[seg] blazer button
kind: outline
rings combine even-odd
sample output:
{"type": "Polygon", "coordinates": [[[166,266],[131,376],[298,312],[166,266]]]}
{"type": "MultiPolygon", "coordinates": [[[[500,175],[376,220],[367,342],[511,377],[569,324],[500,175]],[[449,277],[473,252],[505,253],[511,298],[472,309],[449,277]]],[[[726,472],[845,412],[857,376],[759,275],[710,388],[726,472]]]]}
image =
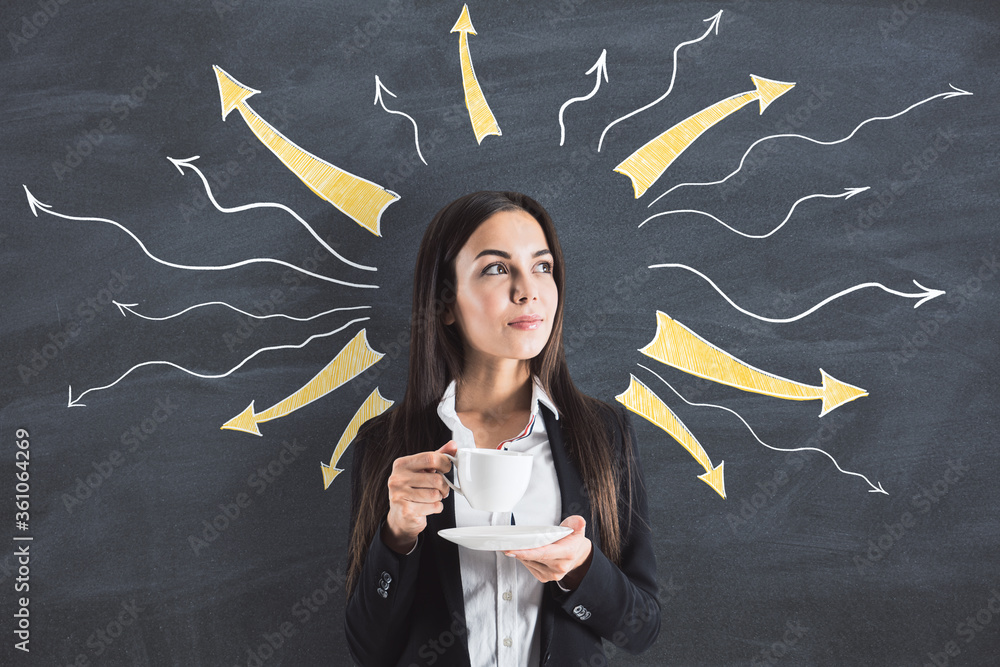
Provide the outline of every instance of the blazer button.
{"type": "Polygon", "coordinates": [[[383,572],[381,577],[381,581],[384,587],[388,588],[388,586],[392,580],[392,577],[387,572],[383,572]]]}
{"type": "Polygon", "coordinates": [[[382,588],[378,588],[377,591],[380,596],[384,599],[387,598],[387,592],[386,590],[382,588]]]}

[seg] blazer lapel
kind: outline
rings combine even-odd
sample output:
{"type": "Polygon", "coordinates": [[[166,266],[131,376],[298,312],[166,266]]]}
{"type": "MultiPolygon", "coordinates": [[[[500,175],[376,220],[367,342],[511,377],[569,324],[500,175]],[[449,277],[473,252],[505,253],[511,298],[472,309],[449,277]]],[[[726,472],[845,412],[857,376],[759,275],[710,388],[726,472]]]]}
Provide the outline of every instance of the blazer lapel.
{"type": "MultiPolygon", "coordinates": [[[[587,534],[597,546],[597,537],[592,531],[590,516],[590,505],[586,495],[583,481],[576,467],[571,461],[565,447],[560,421],[546,406],[540,405],[560,489],[561,503],[561,520],[573,515],[580,515],[587,519],[587,534]]],[[[542,610],[539,620],[541,657],[544,664],[546,656],[550,656],[555,614],[562,613],[555,596],[561,594],[557,584],[550,582],[543,597],[542,610]]]]}
{"type": "Polygon", "coordinates": [[[560,489],[561,503],[561,520],[573,515],[582,515],[588,522],[587,532],[590,537],[590,505],[586,495],[583,481],[576,467],[571,461],[565,447],[560,421],[555,416],[546,406],[540,405],[560,489]]]}

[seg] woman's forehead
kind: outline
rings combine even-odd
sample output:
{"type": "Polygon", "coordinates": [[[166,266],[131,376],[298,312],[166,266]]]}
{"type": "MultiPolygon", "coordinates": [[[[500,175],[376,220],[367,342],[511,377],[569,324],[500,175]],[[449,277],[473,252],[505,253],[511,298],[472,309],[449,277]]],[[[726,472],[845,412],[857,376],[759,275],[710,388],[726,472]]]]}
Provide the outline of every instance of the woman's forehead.
{"type": "Polygon", "coordinates": [[[534,255],[537,251],[548,249],[548,244],[543,230],[539,222],[528,213],[522,210],[500,211],[486,219],[472,234],[460,253],[466,255],[468,259],[474,259],[484,250],[494,249],[504,251],[510,254],[526,252],[534,255]]]}

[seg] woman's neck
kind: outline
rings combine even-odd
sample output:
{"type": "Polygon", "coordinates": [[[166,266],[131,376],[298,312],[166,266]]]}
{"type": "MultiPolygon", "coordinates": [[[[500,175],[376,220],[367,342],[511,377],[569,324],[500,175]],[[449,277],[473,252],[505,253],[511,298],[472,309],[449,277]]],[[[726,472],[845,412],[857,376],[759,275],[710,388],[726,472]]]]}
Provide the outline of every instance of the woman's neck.
{"type": "Polygon", "coordinates": [[[509,415],[529,410],[532,396],[532,380],[528,363],[520,363],[498,367],[465,369],[462,379],[456,388],[455,412],[475,415],[481,418],[509,415]]]}

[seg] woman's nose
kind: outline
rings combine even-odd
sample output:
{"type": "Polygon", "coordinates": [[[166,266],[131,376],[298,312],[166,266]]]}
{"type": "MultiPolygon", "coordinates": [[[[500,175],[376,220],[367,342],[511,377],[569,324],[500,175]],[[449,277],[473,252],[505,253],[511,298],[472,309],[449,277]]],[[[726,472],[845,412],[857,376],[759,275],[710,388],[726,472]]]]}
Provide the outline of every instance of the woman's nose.
{"type": "Polygon", "coordinates": [[[512,288],[512,300],[519,303],[534,300],[537,296],[537,289],[531,277],[522,275],[522,276],[515,278],[512,288]]]}

